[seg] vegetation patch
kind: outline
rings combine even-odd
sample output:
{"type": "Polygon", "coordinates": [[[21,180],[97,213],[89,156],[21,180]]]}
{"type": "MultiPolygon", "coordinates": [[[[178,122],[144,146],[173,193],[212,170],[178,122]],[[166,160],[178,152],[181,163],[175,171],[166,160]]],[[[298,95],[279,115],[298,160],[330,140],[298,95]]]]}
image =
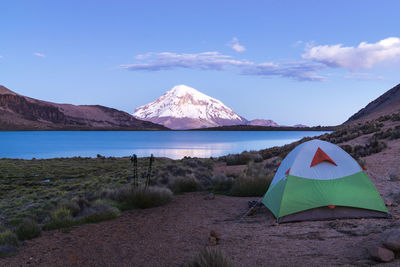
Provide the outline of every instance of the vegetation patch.
{"type": "Polygon", "coordinates": [[[18,245],[18,240],[17,235],[10,230],[6,230],[0,233],[0,245],[9,245],[17,247],[18,245]]]}
{"type": "Polygon", "coordinates": [[[234,178],[232,177],[227,177],[227,176],[223,174],[219,174],[212,177],[212,188],[214,192],[230,192],[232,188],[234,182],[234,178]]]}
{"type": "Polygon", "coordinates": [[[206,247],[201,250],[199,254],[194,257],[190,262],[184,264],[183,266],[186,267],[233,267],[233,264],[229,258],[225,256],[223,252],[219,249],[214,247],[206,247]]]}
{"type": "Polygon", "coordinates": [[[42,231],[41,227],[38,224],[38,223],[30,219],[24,219],[18,226],[16,229],[16,233],[19,240],[29,240],[36,237],[40,236],[42,231]]]}
{"type": "Polygon", "coordinates": [[[120,216],[120,212],[118,208],[112,206],[106,201],[98,199],[90,207],[86,207],[80,214],[80,218],[76,219],[81,223],[94,223],[102,221],[114,219],[120,216]]]}
{"type": "Polygon", "coordinates": [[[163,205],[169,203],[172,199],[173,196],[172,191],[167,188],[158,187],[152,186],[147,188],[144,186],[138,186],[128,185],[126,186],[112,190],[108,190],[102,193],[103,198],[107,198],[115,201],[119,203],[119,208],[123,210],[134,209],[138,208],[141,209],[150,208],[163,205]]]}
{"type": "Polygon", "coordinates": [[[203,189],[203,187],[197,179],[193,177],[188,177],[186,178],[180,177],[176,179],[175,179],[173,183],[170,185],[170,189],[176,194],[187,192],[194,192],[203,189]]]}
{"type": "Polygon", "coordinates": [[[248,165],[244,173],[236,179],[233,183],[231,190],[231,194],[234,196],[247,197],[258,196],[262,196],[266,193],[273,178],[273,173],[267,173],[262,164],[253,164],[248,165]]]}
{"type": "Polygon", "coordinates": [[[63,206],[59,206],[51,215],[51,222],[49,223],[45,226],[45,230],[59,229],[73,226],[75,223],[73,219],[71,210],[63,206]]]}

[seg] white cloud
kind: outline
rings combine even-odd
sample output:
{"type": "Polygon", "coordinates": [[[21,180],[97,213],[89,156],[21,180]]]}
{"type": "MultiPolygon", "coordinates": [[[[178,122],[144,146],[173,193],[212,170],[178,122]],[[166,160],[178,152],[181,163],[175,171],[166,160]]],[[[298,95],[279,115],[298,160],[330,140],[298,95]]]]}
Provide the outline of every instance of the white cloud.
{"type": "Polygon", "coordinates": [[[303,41],[300,40],[296,41],[293,45],[293,47],[297,47],[303,44],[303,41]]]}
{"type": "Polygon", "coordinates": [[[243,52],[247,49],[244,46],[239,43],[238,38],[234,37],[227,45],[233,49],[234,51],[239,52],[243,52]]]}
{"type": "Polygon", "coordinates": [[[354,71],[371,68],[377,64],[385,61],[394,60],[400,60],[400,38],[395,37],[391,37],[382,40],[376,43],[361,42],[357,47],[345,47],[341,44],[331,45],[324,45],[316,46],[312,45],[306,48],[306,52],[301,56],[305,59],[311,60],[322,63],[330,67],[336,67],[345,68],[354,71]]]}
{"type": "Polygon", "coordinates": [[[41,57],[45,58],[47,56],[42,53],[36,52],[32,54],[39,57],[41,57]]]}
{"type": "Polygon", "coordinates": [[[138,55],[134,58],[142,62],[120,65],[121,68],[133,71],[152,71],[171,70],[180,68],[204,70],[238,70],[240,74],[247,75],[288,77],[297,80],[306,81],[318,81],[323,80],[323,77],[317,75],[316,71],[324,68],[325,66],[319,63],[299,61],[281,63],[267,62],[257,63],[246,60],[232,58],[232,56],[224,55],[218,52],[206,52],[190,54],[180,54],[168,52],[163,52],[159,53],[150,53],[138,55]]]}

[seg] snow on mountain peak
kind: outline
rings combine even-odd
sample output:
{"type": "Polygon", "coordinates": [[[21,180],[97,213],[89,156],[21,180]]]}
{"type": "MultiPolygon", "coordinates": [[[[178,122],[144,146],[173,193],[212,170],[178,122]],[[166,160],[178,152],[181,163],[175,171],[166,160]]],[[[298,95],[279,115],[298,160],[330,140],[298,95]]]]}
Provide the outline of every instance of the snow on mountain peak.
{"type": "Polygon", "coordinates": [[[146,105],[140,107],[136,109],[133,115],[137,118],[163,124],[168,127],[176,129],[195,128],[240,124],[244,124],[247,120],[240,116],[231,109],[218,100],[208,96],[191,87],[182,84],[175,86],[155,101],[146,105]],[[180,123],[177,119],[181,119],[180,123]]]}

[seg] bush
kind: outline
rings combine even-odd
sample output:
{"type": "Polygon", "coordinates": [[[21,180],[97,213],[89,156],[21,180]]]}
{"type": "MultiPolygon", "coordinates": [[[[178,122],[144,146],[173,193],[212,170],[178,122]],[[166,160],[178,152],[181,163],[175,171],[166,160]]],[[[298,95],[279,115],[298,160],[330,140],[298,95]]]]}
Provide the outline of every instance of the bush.
{"type": "Polygon", "coordinates": [[[5,245],[18,246],[18,239],[16,235],[16,234],[9,230],[7,230],[5,231],[0,233],[0,245],[5,245]]]}
{"type": "Polygon", "coordinates": [[[11,256],[17,254],[18,250],[16,246],[8,245],[0,245],[0,258],[11,256]]]}
{"type": "Polygon", "coordinates": [[[271,178],[266,176],[264,177],[250,177],[242,176],[235,180],[235,181],[232,187],[231,194],[234,196],[246,197],[259,196],[263,196],[267,191],[272,179],[271,178]]]}
{"type": "Polygon", "coordinates": [[[229,166],[234,165],[244,165],[251,161],[251,158],[249,154],[247,153],[243,153],[241,154],[230,154],[225,157],[226,164],[229,166]]]}
{"type": "Polygon", "coordinates": [[[51,216],[52,221],[45,228],[49,230],[52,229],[56,229],[68,227],[72,226],[74,223],[71,211],[67,208],[63,206],[59,206],[55,211],[54,210],[51,216]]]}
{"type": "Polygon", "coordinates": [[[216,248],[208,247],[206,247],[201,250],[199,254],[193,258],[190,262],[184,264],[184,267],[232,267],[233,265],[229,259],[224,255],[222,251],[216,248]]]}
{"type": "Polygon", "coordinates": [[[24,219],[19,225],[16,230],[16,234],[17,234],[19,240],[29,240],[33,238],[37,237],[41,235],[41,228],[35,221],[28,219],[24,219]]]}
{"type": "Polygon", "coordinates": [[[104,197],[114,200],[120,203],[120,208],[123,210],[138,208],[142,209],[154,207],[159,206],[166,204],[172,200],[173,195],[171,191],[167,188],[155,187],[148,187],[147,189],[143,186],[136,187],[129,185],[115,190],[109,190],[108,195],[104,195],[104,197]]]}
{"type": "Polygon", "coordinates": [[[212,177],[213,189],[213,191],[220,192],[228,192],[231,190],[234,180],[232,177],[228,177],[223,174],[219,174],[212,177]]]}
{"type": "Polygon", "coordinates": [[[231,192],[232,195],[245,197],[250,196],[261,196],[265,194],[271,182],[273,177],[272,173],[268,175],[261,164],[250,163],[247,167],[244,173],[238,178],[234,181],[231,192]]]}
{"type": "Polygon", "coordinates": [[[196,178],[192,177],[185,177],[187,178],[181,177],[183,178],[178,178],[170,185],[170,189],[175,193],[193,192],[198,191],[202,189],[202,185],[198,182],[196,178]]]}
{"type": "Polygon", "coordinates": [[[103,200],[96,200],[92,205],[90,208],[85,208],[82,213],[82,218],[78,220],[80,221],[78,222],[85,223],[93,223],[108,220],[114,219],[118,217],[119,217],[120,213],[119,209],[116,208],[111,206],[106,202],[103,200]]]}
{"type": "Polygon", "coordinates": [[[62,200],[58,205],[58,207],[63,207],[71,211],[71,215],[74,216],[75,216],[79,213],[81,209],[77,201],[69,200],[62,200]]]}

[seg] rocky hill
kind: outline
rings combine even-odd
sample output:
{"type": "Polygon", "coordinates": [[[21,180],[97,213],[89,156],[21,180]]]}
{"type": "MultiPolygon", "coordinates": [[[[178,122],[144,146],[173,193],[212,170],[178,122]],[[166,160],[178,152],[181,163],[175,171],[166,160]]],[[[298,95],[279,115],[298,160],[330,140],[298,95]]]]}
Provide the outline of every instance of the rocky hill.
{"type": "Polygon", "coordinates": [[[39,100],[20,95],[10,90],[3,86],[0,86],[0,130],[168,130],[164,126],[137,119],[125,112],[110,108],[98,105],[85,105],[59,104],[39,100]]]}
{"type": "Polygon", "coordinates": [[[361,121],[359,120],[365,121],[375,119],[381,116],[388,115],[400,111],[400,84],[399,84],[388,91],[370,103],[365,107],[349,118],[345,123],[350,123],[356,121],[361,121]]]}

